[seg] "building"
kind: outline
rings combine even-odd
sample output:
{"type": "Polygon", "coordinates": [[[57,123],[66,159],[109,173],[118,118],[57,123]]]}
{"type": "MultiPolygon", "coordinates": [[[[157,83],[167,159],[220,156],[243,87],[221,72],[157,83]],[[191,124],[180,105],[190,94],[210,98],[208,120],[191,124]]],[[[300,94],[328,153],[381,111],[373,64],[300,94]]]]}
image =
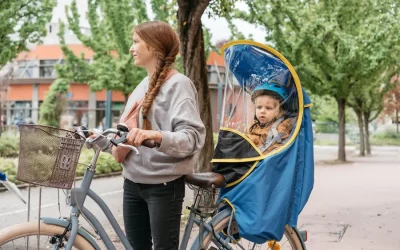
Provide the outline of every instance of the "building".
{"type": "MultiPolygon", "coordinates": [[[[39,119],[39,109],[51,84],[56,78],[55,64],[63,64],[63,54],[61,49],[58,35],[60,26],[59,21],[67,23],[65,7],[71,4],[72,0],[58,0],[53,12],[52,19],[46,26],[48,34],[42,39],[43,45],[28,44],[30,51],[21,53],[14,62],[13,75],[12,79],[8,81],[0,78],[0,99],[2,103],[1,112],[3,124],[14,125],[23,121],[36,123],[39,119]]],[[[91,92],[88,85],[83,83],[71,83],[68,95],[68,105],[63,116],[63,123],[68,127],[74,123],[86,125],[92,128],[97,126],[105,117],[105,111],[106,91],[96,92],[91,92]]],[[[223,58],[215,52],[211,52],[208,59],[208,76],[214,131],[218,131],[218,113],[222,98],[222,83],[218,84],[220,80],[218,73],[224,80],[225,72],[223,58]]],[[[77,55],[84,54],[84,58],[90,63],[94,53],[89,49],[84,47],[67,25],[64,34],[65,41],[69,48],[77,55]]],[[[88,5],[87,0],[77,1],[78,12],[80,16],[79,24],[82,34],[90,35],[90,26],[88,22],[88,5]]],[[[114,122],[117,122],[124,105],[125,97],[121,92],[113,91],[112,96],[112,107],[114,122]]]]}
{"type": "MultiPolygon", "coordinates": [[[[22,121],[26,123],[30,121],[37,123],[39,119],[39,109],[51,84],[56,78],[55,64],[63,64],[63,53],[59,44],[50,44],[48,45],[39,45],[27,52],[21,53],[15,61],[16,67],[14,68],[13,77],[9,82],[3,107],[3,114],[6,125],[14,125],[22,121]]],[[[88,85],[83,83],[71,83],[67,97],[68,105],[63,116],[63,124],[68,127],[75,123],[85,125],[91,128],[96,127],[105,118],[105,111],[106,91],[95,92],[91,92],[88,85]]],[[[218,85],[219,79],[218,74],[220,74],[222,80],[225,76],[223,58],[215,52],[211,52],[207,62],[208,66],[208,76],[213,122],[213,131],[218,130],[218,91],[221,99],[222,95],[222,84],[218,85]]],[[[112,109],[114,122],[118,122],[118,118],[124,105],[125,97],[121,92],[112,91],[112,109]]],[[[71,44],[67,46],[77,55],[84,54],[84,57],[89,63],[93,56],[93,52],[87,48],[80,44],[71,44]]]]}

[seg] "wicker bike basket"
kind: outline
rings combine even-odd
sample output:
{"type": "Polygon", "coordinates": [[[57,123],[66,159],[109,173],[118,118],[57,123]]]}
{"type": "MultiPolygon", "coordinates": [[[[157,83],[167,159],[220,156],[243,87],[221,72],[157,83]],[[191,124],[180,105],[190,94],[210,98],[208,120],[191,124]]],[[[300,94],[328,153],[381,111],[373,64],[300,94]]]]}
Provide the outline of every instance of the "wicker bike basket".
{"type": "Polygon", "coordinates": [[[31,183],[36,185],[64,189],[71,189],[75,177],[76,169],[81,150],[86,140],[75,132],[51,127],[36,125],[20,125],[20,148],[18,169],[16,179],[24,182],[31,183]]]}

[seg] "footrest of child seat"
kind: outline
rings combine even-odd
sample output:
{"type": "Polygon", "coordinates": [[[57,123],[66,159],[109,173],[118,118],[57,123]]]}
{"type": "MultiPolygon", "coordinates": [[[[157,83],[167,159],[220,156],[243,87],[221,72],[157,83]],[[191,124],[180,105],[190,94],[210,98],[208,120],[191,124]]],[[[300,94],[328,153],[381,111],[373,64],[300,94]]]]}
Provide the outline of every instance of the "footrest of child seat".
{"type": "Polygon", "coordinates": [[[220,188],[226,186],[224,177],[220,174],[212,172],[206,172],[204,173],[196,173],[190,174],[185,176],[185,179],[186,183],[191,184],[197,186],[201,188],[220,188]]]}

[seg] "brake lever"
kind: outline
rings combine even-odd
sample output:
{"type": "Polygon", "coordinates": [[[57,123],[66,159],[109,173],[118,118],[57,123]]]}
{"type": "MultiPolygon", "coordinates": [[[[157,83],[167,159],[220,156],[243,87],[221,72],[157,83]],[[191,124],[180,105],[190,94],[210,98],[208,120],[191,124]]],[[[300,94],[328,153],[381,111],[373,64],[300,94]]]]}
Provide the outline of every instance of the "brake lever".
{"type": "Polygon", "coordinates": [[[127,140],[127,133],[123,133],[125,134],[122,134],[120,138],[116,139],[117,138],[111,139],[111,143],[115,146],[117,146],[122,143],[125,143],[127,140]]]}

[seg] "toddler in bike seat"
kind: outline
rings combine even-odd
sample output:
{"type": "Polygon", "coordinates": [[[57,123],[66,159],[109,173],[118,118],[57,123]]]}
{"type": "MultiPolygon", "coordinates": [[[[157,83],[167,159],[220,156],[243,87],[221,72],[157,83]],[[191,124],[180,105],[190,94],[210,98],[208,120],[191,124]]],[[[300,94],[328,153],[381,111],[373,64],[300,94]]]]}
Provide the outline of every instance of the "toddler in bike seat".
{"type": "Polygon", "coordinates": [[[288,98],[288,94],[286,88],[280,85],[280,84],[267,82],[255,88],[251,96],[252,102],[254,103],[255,113],[254,121],[245,129],[245,134],[260,150],[264,155],[280,147],[288,140],[296,122],[296,117],[289,116],[286,110],[287,103],[285,102],[288,98]]]}

